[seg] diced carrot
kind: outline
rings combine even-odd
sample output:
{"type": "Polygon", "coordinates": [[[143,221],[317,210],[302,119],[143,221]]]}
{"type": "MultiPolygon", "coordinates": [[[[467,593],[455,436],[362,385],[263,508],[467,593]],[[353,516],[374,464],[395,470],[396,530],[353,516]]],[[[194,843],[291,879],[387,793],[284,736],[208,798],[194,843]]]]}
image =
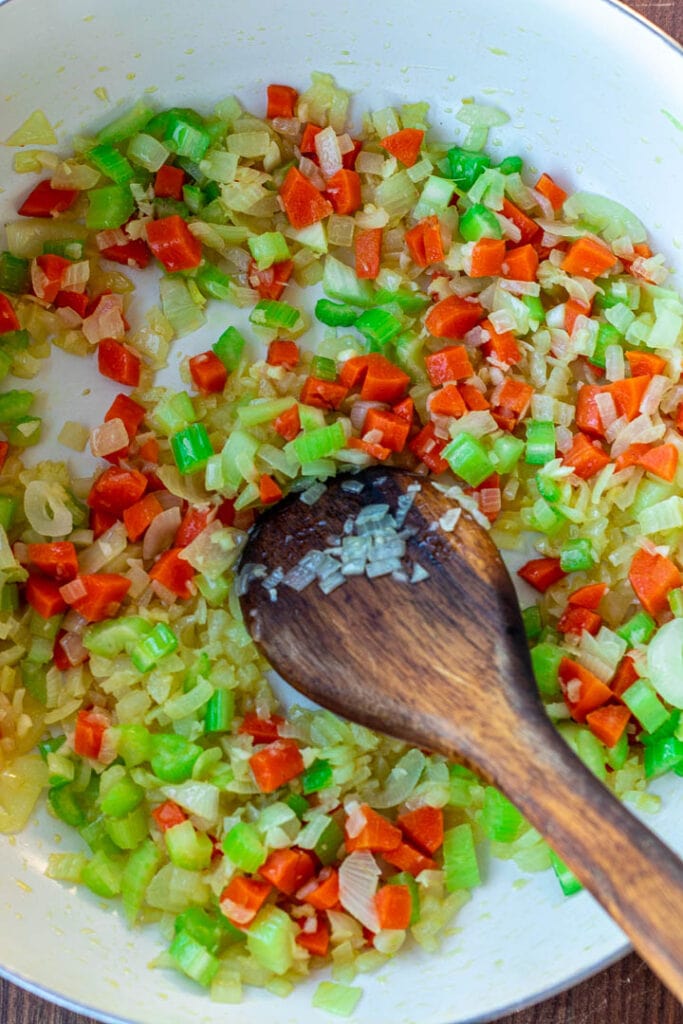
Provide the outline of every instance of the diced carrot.
{"type": "Polygon", "coordinates": [[[570,606],[564,611],[557,624],[558,633],[580,635],[585,631],[594,636],[598,633],[602,624],[602,617],[593,611],[584,607],[570,606]]]}
{"type": "Polygon", "coordinates": [[[375,894],[374,903],[380,928],[391,930],[403,930],[409,927],[412,913],[412,897],[410,891],[406,885],[384,885],[375,894]]]}
{"type": "Polygon", "coordinates": [[[533,395],[533,387],[522,381],[506,378],[498,392],[496,408],[508,413],[512,413],[518,419],[522,419],[525,415],[533,395]]]}
{"type": "Polygon", "coordinates": [[[379,431],[382,435],[379,443],[394,452],[401,452],[404,448],[410,432],[410,423],[401,417],[389,412],[375,408],[370,408],[367,412],[362,430],[364,434],[373,431],[379,431]]]}
{"type": "Polygon", "coordinates": [[[89,525],[93,532],[94,539],[97,539],[117,521],[118,515],[109,511],[98,509],[92,509],[89,518],[89,525]]]}
{"type": "Polygon", "coordinates": [[[399,828],[382,815],[375,811],[368,804],[362,804],[360,810],[364,821],[360,830],[356,835],[350,836],[348,828],[348,818],[345,827],[345,842],[346,848],[349,853],[359,850],[366,850],[383,853],[397,848],[402,843],[402,834],[399,828]]]}
{"type": "Polygon", "coordinates": [[[682,580],[680,571],[672,560],[658,553],[653,554],[644,549],[640,549],[633,558],[629,572],[629,579],[636,595],[645,610],[654,617],[668,608],[668,595],[671,590],[681,586],[682,580]]]}
{"type": "Polygon", "coordinates": [[[465,334],[480,322],[484,316],[484,308],[475,300],[464,299],[454,294],[434,304],[429,310],[425,318],[425,327],[432,336],[456,340],[464,338],[465,334]]]}
{"type": "Polygon", "coordinates": [[[435,386],[468,378],[474,375],[474,370],[467,351],[463,345],[450,345],[426,356],[425,363],[430,382],[435,386]]]}
{"type": "Polygon", "coordinates": [[[413,400],[409,395],[407,397],[392,405],[391,411],[396,415],[412,424],[414,416],[414,404],[413,400]]]}
{"type": "Polygon", "coordinates": [[[313,856],[309,852],[295,848],[275,849],[259,869],[259,874],[273,886],[290,897],[311,879],[315,870],[315,862],[313,856]]]}
{"type": "Polygon", "coordinates": [[[134,438],[146,414],[144,407],[140,405],[125,394],[118,394],[105,414],[104,421],[108,422],[116,418],[121,419],[128,435],[130,441],[134,438]]]}
{"type": "Polygon", "coordinates": [[[282,413],[273,421],[273,427],[276,432],[287,441],[291,441],[299,434],[301,427],[298,407],[296,404],[282,413]]]}
{"type": "Polygon", "coordinates": [[[679,456],[677,447],[671,443],[654,446],[640,457],[638,464],[647,471],[669,482],[674,480],[678,464],[679,456]]]}
{"type": "Polygon", "coordinates": [[[585,384],[578,389],[575,413],[575,422],[580,431],[593,437],[602,438],[605,432],[596,399],[597,395],[601,392],[601,388],[595,385],[585,384]]]}
{"type": "Polygon", "coordinates": [[[273,792],[302,773],[304,769],[304,762],[298,746],[294,741],[287,739],[278,739],[252,755],[249,761],[255,780],[261,792],[268,793],[273,792]]]}
{"type": "Polygon", "coordinates": [[[564,454],[564,463],[573,468],[575,475],[585,480],[589,479],[603,469],[611,460],[602,448],[593,443],[585,434],[578,432],[573,439],[571,448],[564,454]]]}
{"type": "Polygon", "coordinates": [[[371,442],[359,437],[351,436],[347,440],[346,447],[355,450],[360,450],[372,458],[378,461],[386,461],[391,455],[392,450],[376,442],[371,442]]]}
{"type": "Polygon", "coordinates": [[[84,709],[80,710],[77,715],[73,739],[74,752],[79,756],[93,759],[97,759],[100,754],[104,734],[111,724],[109,717],[104,711],[94,708],[88,710],[84,709]]]}
{"type": "Polygon", "coordinates": [[[443,260],[445,254],[444,250],[440,224],[436,215],[430,215],[420,221],[405,233],[405,241],[413,261],[419,266],[424,267],[443,260]]]}
{"type": "Polygon", "coordinates": [[[443,822],[443,811],[439,808],[425,805],[398,817],[397,822],[406,839],[427,854],[434,854],[443,844],[444,827],[443,822]]]}
{"type": "Polygon", "coordinates": [[[362,203],[361,196],[361,185],[359,173],[351,169],[342,168],[329,178],[326,184],[325,194],[337,215],[346,216],[353,214],[359,209],[362,203]]]}
{"type": "Polygon", "coordinates": [[[424,136],[424,130],[409,128],[404,128],[380,140],[380,145],[407,167],[412,167],[417,161],[424,136]]]}
{"type": "Polygon", "coordinates": [[[433,423],[430,422],[419,431],[408,443],[409,450],[434,473],[438,475],[448,470],[448,463],[441,457],[441,453],[446,445],[446,441],[436,437],[433,423]]]}
{"type": "Polygon", "coordinates": [[[529,243],[507,250],[503,261],[502,276],[510,280],[535,282],[539,263],[539,255],[529,243]]]}
{"type": "Polygon", "coordinates": [[[299,148],[302,155],[307,155],[317,160],[315,141],[316,136],[322,131],[322,127],[309,122],[305,125],[304,130],[299,148]]]}
{"type": "Polygon", "coordinates": [[[333,410],[338,409],[348,394],[348,389],[341,383],[308,376],[304,382],[300,397],[302,403],[327,410],[333,410]]]}
{"type": "Polygon", "coordinates": [[[621,738],[629,722],[631,715],[629,708],[624,705],[607,704],[587,714],[586,721],[592,733],[609,748],[613,747],[621,738]]]}
{"type": "Polygon", "coordinates": [[[301,928],[295,939],[296,943],[313,955],[322,957],[326,956],[329,948],[330,938],[330,926],[328,922],[318,917],[315,930],[311,931],[305,930],[305,926],[301,928]]]}
{"type": "Polygon", "coordinates": [[[665,359],[653,353],[640,350],[635,350],[624,353],[629,364],[632,376],[637,376],[646,375],[651,376],[663,374],[667,364],[665,359]]]}
{"type": "Polygon", "coordinates": [[[621,697],[639,677],[632,657],[627,653],[621,661],[613,678],[610,683],[610,688],[616,697],[621,697]]]}
{"type": "Polygon", "coordinates": [[[651,381],[651,377],[647,375],[640,376],[619,380],[605,386],[603,390],[612,396],[618,415],[625,416],[630,422],[638,415],[643,397],[651,381]]]}
{"type": "Polygon", "coordinates": [[[389,863],[396,867],[401,871],[406,871],[415,877],[425,870],[436,870],[438,866],[434,860],[426,856],[406,842],[402,842],[396,848],[382,852],[381,856],[389,863]]]}
{"type": "Polygon", "coordinates": [[[284,366],[288,369],[292,369],[298,365],[300,354],[298,346],[294,341],[277,339],[269,343],[266,362],[270,365],[277,366],[284,366]]]}
{"type": "Polygon", "coordinates": [[[356,276],[360,279],[374,280],[378,275],[381,264],[381,253],[383,228],[371,228],[366,230],[356,231],[354,239],[354,247],[356,276]]]}
{"type": "Polygon", "coordinates": [[[558,185],[547,173],[543,173],[537,181],[535,186],[536,190],[546,197],[550,202],[554,210],[559,210],[563,205],[568,196],[567,192],[558,185]]]}
{"type": "Polygon", "coordinates": [[[67,605],[60,593],[60,584],[54,580],[37,574],[29,574],[25,587],[25,597],[28,604],[43,618],[50,618],[65,611],[67,605]]]}
{"type": "Polygon", "coordinates": [[[193,269],[201,263],[202,249],[200,240],[193,235],[184,219],[175,213],[167,217],[147,222],[146,233],[149,247],[168,272],[193,269]]]}
{"type": "Polygon", "coordinates": [[[603,598],[609,590],[607,583],[595,583],[586,585],[577,589],[569,595],[568,602],[569,606],[574,606],[595,611],[603,598]]]}
{"type": "Polygon", "coordinates": [[[280,84],[271,84],[267,86],[267,111],[266,115],[267,119],[280,118],[290,119],[295,117],[295,107],[298,97],[298,92],[293,88],[289,86],[280,84]]]}
{"type": "Polygon", "coordinates": [[[472,278],[478,278],[501,275],[506,254],[505,240],[482,236],[472,247],[469,262],[468,276],[472,278]]]}
{"type": "Polygon", "coordinates": [[[333,908],[339,902],[339,884],[338,873],[335,868],[329,867],[323,869],[318,877],[318,884],[316,888],[305,896],[305,901],[309,903],[315,908],[319,910],[325,910],[333,908]]]}
{"type": "Polygon", "coordinates": [[[613,695],[609,687],[590,671],[571,659],[563,657],[560,663],[558,673],[565,701],[575,721],[584,722],[587,714],[595,709],[607,703],[613,695]]]}
{"type": "Polygon", "coordinates": [[[182,558],[181,555],[184,549],[178,547],[174,547],[163,553],[149,571],[149,576],[181,599],[187,599],[195,592],[191,584],[195,574],[195,570],[186,559],[182,558]]]}
{"type": "Polygon", "coordinates": [[[145,532],[154,519],[164,511],[163,507],[154,493],[149,493],[137,502],[123,510],[123,520],[129,540],[136,542],[145,532]]]}
{"type": "Polygon", "coordinates": [[[30,217],[54,217],[70,208],[76,201],[80,194],[78,190],[66,189],[57,189],[52,187],[50,179],[44,179],[35,186],[18,209],[20,215],[30,217]]]}
{"type": "Polygon", "coordinates": [[[30,563],[42,573],[61,583],[75,578],[79,570],[77,555],[74,543],[67,541],[57,541],[46,543],[28,543],[28,558],[30,563]]]}
{"type": "Polygon", "coordinates": [[[299,229],[307,227],[322,220],[333,212],[333,206],[322,194],[311,181],[307,178],[295,167],[290,167],[280,189],[280,197],[287,217],[294,228],[299,229]]]}
{"type": "Polygon", "coordinates": [[[494,358],[497,362],[507,367],[513,366],[522,360],[523,355],[514,336],[511,331],[497,332],[490,321],[487,319],[482,321],[480,326],[488,332],[489,338],[481,348],[488,360],[494,358]]]}
{"type": "Polygon", "coordinates": [[[430,415],[438,416],[461,417],[467,410],[465,403],[456,384],[447,383],[427,397],[427,407],[430,415]]]}
{"type": "Polygon", "coordinates": [[[307,851],[295,848],[275,849],[259,869],[259,874],[276,888],[290,897],[311,879],[315,872],[315,862],[313,856],[307,851]]]}
{"type": "Polygon", "coordinates": [[[468,410],[485,410],[490,408],[490,403],[482,392],[476,386],[466,383],[461,383],[457,386],[468,410]]]}
{"type": "Polygon", "coordinates": [[[272,504],[282,499],[283,493],[280,487],[274,479],[269,474],[262,474],[259,480],[259,494],[260,500],[263,505],[267,505],[272,504]]]}
{"type": "Polygon", "coordinates": [[[610,270],[618,260],[608,247],[592,238],[585,236],[575,241],[570,247],[561,264],[561,268],[570,274],[588,278],[593,280],[610,270]]]}
{"type": "Polygon", "coordinates": [[[565,304],[564,319],[564,327],[568,334],[572,335],[577,320],[579,316],[590,316],[591,305],[575,298],[570,297],[565,304]]]}
{"type": "Polygon", "coordinates": [[[215,506],[207,505],[190,505],[184,515],[176,533],[173,546],[180,548],[187,546],[200,534],[215,517],[215,506]]]}
{"type": "Polygon", "coordinates": [[[155,437],[150,437],[139,447],[139,457],[145,462],[158,463],[160,447],[159,442],[155,437]]]}
{"type": "Polygon", "coordinates": [[[156,197],[171,198],[180,201],[183,199],[183,188],[186,178],[185,171],[180,167],[168,164],[163,164],[156,173],[154,181],[154,193],[156,197]]]}
{"type": "Polygon", "coordinates": [[[97,355],[99,372],[105,377],[125,386],[137,387],[139,384],[142,365],[141,358],[124,345],[112,338],[104,338],[99,342],[97,355]]]}
{"type": "MultiPolygon", "coordinates": [[[[73,600],[66,599],[66,603],[71,605],[73,609],[89,622],[96,622],[115,616],[124,598],[131,586],[131,582],[127,577],[114,573],[95,573],[75,578],[85,590],[85,594],[73,600]]],[[[63,596],[65,588],[73,587],[76,581],[64,585],[61,589],[63,596]]]]}
{"type": "Polygon", "coordinates": [[[261,271],[253,259],[249,264],[247,274],[249,285],[258,292],[260,298],[276,300],[280,298],[293,271],[293,260],[280,261],[261,271]]]}
{"type": "Polygon", "coordinates": [[[561,567],[559,558],[545,557],[530,560],[518,570],[517,575],[543,594],[549,587],[567,575],[561,567]]]}
{"type": "Polygon", "coordinates": [[[239,928],[245,928],[252,922],[272,891],[272,886],[268,881],[242,876],[234,876],[221,893],[219,904],[222,912],[233,925],[239,928]]]}
{"type": "Polygon", "coordinates": [[[195,387],[204,394],[221,393],[225,386],[228,376],[228,372],[224,364],[213,351],[207,351],[199,354],[189,359],[189,368],[195,387]]]}
{"type": "Polygon", "coordinates": [[[533,242],[542,230],[538,224],[518,207],[505,197],[501,213],[519,229],[521,234],[520,241],[522,245],[533,242]]]}
{"type": "Polygon", "coordinates": [[[156,807],[151,813],[160,831],[164,832],[187,820],[187,815],[179,805],[171,799],[167,799],[161,804],[156,807]]]}
{"type": "Polygon", "coordinates": [[[55,308],[71,308],[81,317],[85,319],[90,301],[86,292],[80,293],[67,290],[61,290],[57,295],[54,301],[55,308]]]}
{"type": "Polygon", "coordinates": [[[284,723],[284,719],[280,716],[274,715],[267,719],[262,719],[254,712],[246,712],[238,730],[239,734],[246,734],[252,736],[256,744],[275,742],[279,737],[279,727],[284,723]]]}
{"type": "Polygon", "coordinates": [[[353,357],[344,363],[339,374],[340,383],[350,389],[361,386],[361,398],[365,401],[377,401],[393,404],[401,400],[405,395],[410,382],[410,377],[385,357],[377,352],[362,356],[353,357]]]}

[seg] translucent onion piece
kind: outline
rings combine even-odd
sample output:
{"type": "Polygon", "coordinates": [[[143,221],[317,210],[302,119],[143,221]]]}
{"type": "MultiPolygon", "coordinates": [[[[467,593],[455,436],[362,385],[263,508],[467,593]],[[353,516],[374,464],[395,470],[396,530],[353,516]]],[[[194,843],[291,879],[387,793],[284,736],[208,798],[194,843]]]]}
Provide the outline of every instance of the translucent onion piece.
{"type": "Polygon", "coordinates": [[[683,708],[683,619],[675,618],[659,628],[647,648],[647,674],[658,693],[670,704],[678,708],[683,708]]]}
{"type": "Polygon", "coordinates": [[[127,447],[129,443],[129,437],[123,421],[119,418],[115,418],[93,429],[90,435],[90,445],[93,456],[104,457],[127,447]]]}
{"type": "Polygon", "coordinates": [[[98,572],[108,563],[125,551],[128,543],[126,530],[123,522],[117,522],[107,530],[87,549],[79,555],[79,568],[82,573],[87,574],[98,572]]]}
{"type": "Polygon", "coordinates": [[[176,534],[181,521],[181,513],[177,505],[166,509],[153,520],[145,533],[142,552],[144,560],[150,560],[170,547],[176,534]]]}
{"type": "Polygon", "coordinates": [[[60,639],[59,643],[71,666],[77,666],[85,662],[89,658],[89,653],[82,643],[82,638],[80,634],[75,632],[68,632],[60,639]]]}
{"type": "Polygon", "coordinates": [[[68,291],[83,292],[90,276],[90,264],[89,260],[83,260],[77,262],[71,263],[65,270],[62,276],[61,283],[61,289],[68,291]]]}
{"type": "Polygon", "coordinates": [[[326,127],[315,136],[314,143],[320,166],[321,171],[324,177],[329,178],[342,168],[342,157],[336,133],[332,127],[326,127]]]}
{"type": "Polygon", "coordinates": [[[83,333],[90,344],[94,345],[104,338],[124,339],[125,333],[125,326],[122,314],[122,299],[120,295],[108,294],[101,297],[94,312],[83,321],[82,329],[83,333]]]}
{"type": "Polygon", "coordinates": [[[364,926],[374,932],[379,931],[379,923],[374,901],[380,870],[370,851],[354,851],[342,863],[339,869],[339,896],[341,905],[364,926]]]}
{"type": "Polygon", "coordinates": [[[69,534],[73,527],[73,516],[67,505],[68,496],[61,484],[40,480],[34,480],[27,485],[24,497],[24,512],[31,527],[38,533],[48,537],[60,537],[69,534]]]}
{"type": "Polygon", "coordinates": [[[405,802],[412,794],[420,779],[426,763],[426,756],[415,748],[407,752],[397,763],[389,774],[385,787],[381,792],[372,798],[373,806],[379,808],[393,807],[405,802]]]}

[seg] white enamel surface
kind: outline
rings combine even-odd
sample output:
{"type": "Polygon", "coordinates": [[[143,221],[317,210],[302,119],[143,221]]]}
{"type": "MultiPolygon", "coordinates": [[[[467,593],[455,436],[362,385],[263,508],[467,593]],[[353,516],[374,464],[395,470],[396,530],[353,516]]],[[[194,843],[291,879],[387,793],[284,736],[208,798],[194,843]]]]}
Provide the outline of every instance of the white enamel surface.
{"type": "MultiPolygon", "coordinates": [[[[501,152],[515,152],[574,187],[604,192],[634,208],[672,262],[682,264],[683,210],[677,196],[683,169],[683,132],[665,112],[683,121],[681,54],[632,16],[603,0],[519,0],[514,4],[493,0],[411,0],[317,4],[300,2],[236,4],[235,0],[205,0],[196,5],[170,0],[13,0],[0,8],[1,83],[0,138],[4,139],[38,106],[45,111],[65,146],[70,133],[107,122],[120,104],[129,104],[149,90],[154,103],[193,105],[206,110],[223,95],[237,91],[249,108],[263,112],[265,84],[280,80],[304,88],[311,70],[327,70],[374,107],[426,98],[432,105],[432,120],[444,138],[454,137],[453,115],[465,95],[497,103],[511,114],[512,124],[492,135],[501,152]],[[94,95],[97,87],[107,89],[109,103],[94,95]]],[[[96,899],[43,878],[43,868],[59,834],[55,822],[42,813],[19,838],[0,838],[0,965],[14,980],[101,1019],[148,1024],[216,1024],[232,1017],[244,1024],[323,1022],[332,1019],[310,1008],[316,980],[284,1001],[253,990],[239,1008],[217,1006],[178,976],[146,967],[161,947],[153,931],[129,933],[116,911],[96,899]]],[[[456,928],[438,957],[411,950],[378,974],[359,979],[365,993],[353,1018],[359,1024],[452,1024],[492,1019],[510,1008],[547,995],[621,954],[626,940],[586,894],[564,901],[552,875],[524,876],[507,863],[484,864],[487,882],[458,917],[456,928]]],[[[66,417],[95,424],[115,391],[79,361],[57,353],[43,379],[42,409],[56,426],[66,417]]],[[[664,811],[647,821],[683,852],[683,793],[668,779],[664,811]]],[[[16,180],[10,172],[12,152],[0,146],[0,211],[6,220],[31,179],[16,180]]],[[[202,351],[224,318],[215,313],[206,331],[186,341],[185,351],[202,351]]],[[[75,848],[74,838],[63,836],[61,849],[75,848]]]]}

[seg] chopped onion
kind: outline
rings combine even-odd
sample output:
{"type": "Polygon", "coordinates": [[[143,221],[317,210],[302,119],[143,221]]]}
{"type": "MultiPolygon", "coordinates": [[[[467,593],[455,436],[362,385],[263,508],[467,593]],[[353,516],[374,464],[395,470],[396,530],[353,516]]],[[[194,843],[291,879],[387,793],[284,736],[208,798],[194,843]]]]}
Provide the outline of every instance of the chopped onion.
{"type": "Polygon", "coordinates": [[[299,171],[306,177],[321,191],[325,190],[326,183],[318,165],[308,157],[302,156],[299,163],[299,171]]]}
{"type": "Polygon", "coordinates": [[[350,412],[350,417],[352,425],[356,430],[361,430],[365,421],[367,414],[370,409],[380,409],[384,410],[389,407],[384,403],[373,401],[365,401],[359,400],[354,403],[350,412]]]}
{"type": "Polygon", "coordinates": [[[676,708],[683,708],[683,619],[676,618],[660,627],[647,647],[647,673],[652,684],[663,699],[676,708]]]}
{"type": "Polygon", "coordinates": [[[155,518],[145,532],[142,550],[143,559],[149,561],[170,547],[181,523],[181,516],[180,509],[176,506],[167,508],[155,518]]]}
{"type": "Polygon", "coordinates": [[[101,231],[96,234],[95,239],[99,251],[115,246],[124,245],[129,241],[129,235],[121,228],[116,229],[110,229],[101,231]]]}
{"type": "MultiPolygon", "coordinates": [[[[412,749],[405,753],[390,772],[384,787],[380,792],[372,797],[373,807],[380,808],[392,807],[405,802],[412,794],[419,781],[426,764],[426,756],[417,749],[412,749]]],[[[461,510],[457,507],[455,510],[459,515],[461,510]]],[[[349,830],[349,836],[354,836],[349,830]]]]}
{"type": "Polygon", "coordinates": [[[86,619],[73,609],[70,609],[66,614],[62,622],[62,627],[68,634],[82,634],[88,624],[86,619]]]}
{"type": "Polygon", "coordinates": [[[274,131],[281,135],[297,140],[301,132],[301,121],[297,118],[273,118],[272,125],[274,131]]]}
{"type": "Polygon", "coordinates": [[[595,399],[603,427],[606,431],[614,424],[618,417],[616,407],[612,395],[606,392],[601,392],[596,395],[595,399]]]}
{"type": "Polygon", "coordinates": [[[125,326],[122,314],[122,299],[120,295],[114,294],[106,294],[101,297],[93,313],[83,321],[82,330],[86,338],[91,345],[95,345],[104,338],[123,339],[125,335],[125,326]]]}
{"type": "Polygon", "coordinates": [[[345,858],[339,869],[339,897],[341,905],[364,926],[374,932],[379,931],[379,924],[374,899],[377,888],[380,870],[370,851],[354,851],[345,858]]]}
{"type": "Polygon", "coordinates": [[[125,551],[128,543],[127,533],[123,522],[117,522],[103,533],[93,544],[79,555],[79,570],[84,574],[88,574],[98,572],[109,562],[125,551]]]}
{"type": "Polygon", "coordinates": [[[90,264],[89,260],[83,260],[77,262],[71,263],[65,270],[62,275],[61,282],[61,289],[81,293],[84,291],[90,276],[90,264]]]}
{"type": "Polygon", "coordinates": [[[66,504],[68,497],[63,487],[59,483],[40,480],[30,481],[26,488],[24,498],[24,512],[31,527],[38,533],[48,537],[57,537],[64,536],[70,533],[73,527],[73,516],[66,504]]]}
{"type": "Polygon", "coordinates": [[[83,644],[81,634],[76,632],[67,632],[60,638],[59,643],[71,666],[74,667],[84,663],[89,657],[89,653],[83,644]]]}
{"type": "Polygon", "coordinates": [[[93,429],[90,435],[90,445],[92,453],[95,457],[104,457],[127,447],[129,443],[128,433],[122,420],[117,417],[93,429]]]}
{"type": "Polygon", "coordinates": [[[332,127],[328,126],[316,134],[314,143],[320,166],[321,171],[325,178],[330,177],[343,168],[342,156],[337,135],[332,127]]]}
{"type": "Polygon", "coordinates": [[[63,585],[59,589],[60,595],[67,604],[72,604],[81,599],[87,596],[87,589],[82,579],[78,577],[77,578],[63,585]]]}

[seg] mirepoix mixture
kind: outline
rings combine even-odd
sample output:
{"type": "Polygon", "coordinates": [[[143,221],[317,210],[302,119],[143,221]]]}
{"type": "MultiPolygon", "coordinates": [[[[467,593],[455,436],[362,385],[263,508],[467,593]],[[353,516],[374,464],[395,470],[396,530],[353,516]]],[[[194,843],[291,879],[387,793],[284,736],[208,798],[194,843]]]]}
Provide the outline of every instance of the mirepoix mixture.
{"type": "MultiPolygon", "coordinates": [[[[444,139],[430,130],[427,102],[374,111],[351,128],[348,95],[323,73],[307,91],[273,83],[255,115],[230,96],[208,111],[135,105],[92,135],[75,137],[69,157],[39,147],[57,141],[40,111],[15,133],[15,170],[30,176],[0,255],[0,459],[0,828],[22,829],[42,791],[51,813],[75,830],[69,851],[50,856],[49,875],[119,903],[131,925],[154,924],[165,947],[155,965],[175,968],[220,1001],[239,1002],[243,986],[263,986],[280,995],[324,966],[316,1006],[350,1015],[362,991],[353,980],[417,943],[433,952],[482,876],[481,844],[528,872],[553,867],[565,894],[579,888],[573,877],[508,800],[469,771],[320,711],[277,709],[264,664],[243,625],[233,575],[248,529],[262,509],[293,490],[312,504],[335,473],[376,463],[409,467],[446,490],[454,505],[441,528],[452,528],[461,509],[487,527],[503,551],[533,551],[518,573],[529,586],[524,618],[540,693],[560,731],[597,776],[629,803],[655,808],[646,780],[683,769],[683,477],[682,300],[668,286],[665,256],[651,253],[644,225],[616,200],[578,191],[556,167],[534,169],[500,145],[506,114],[468,99],[444,139]],[[90,431],[74,420],[58,424],[49,462],[23,456],[42,438],[31,381],[54,346],[87,361],[73,379],[107,378],[102,422],[90,431]],[[159,270],[159,305],[128,321],[131,293],[159,270]],[[69,450],[89,447],[97,462],[88,480],[69,471],[69,450]],[[202,352],[193,334],[205,323],[207,305],[220,311],[221,328],[202,352]],[[181,350],[180,388],[160,387],[155,376],[181,350]],[[234,307],[248,310],[249,330],[237,330],[234,307]]],[[[355,572],[401,572],[399,519],[390,538],[359,527],[352,551],[287,580],[263,579],[285,602],[288,586],[316,586],[323,595],[355,572]]]]}

